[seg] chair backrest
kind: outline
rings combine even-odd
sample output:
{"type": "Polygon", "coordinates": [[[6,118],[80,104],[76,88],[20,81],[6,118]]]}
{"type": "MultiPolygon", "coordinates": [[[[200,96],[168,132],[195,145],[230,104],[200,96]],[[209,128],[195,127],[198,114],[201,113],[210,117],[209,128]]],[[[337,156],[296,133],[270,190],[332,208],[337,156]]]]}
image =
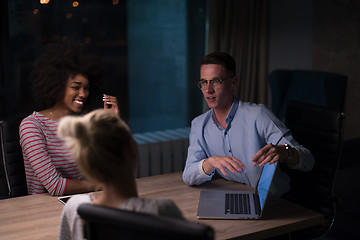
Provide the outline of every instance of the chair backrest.
{"type": "Polygon", "coordinates": [[[326,234],[332,226],[335,216],[335,204],[334,187],[336,175],[340,162],[343,138],[343,123],[344,113],[339,110],[313,105],[291,101],[288,105],[285,123],[292,132],[294,138],[311,151],[315,159],[315,164],[313,170],[309,172],[303,172],[290,169],[283,166],[281,167],[290,177],[290,191],[283,196],[285,199],[293,201],[299,204],[324,214],[325,221],[323,225],[302,232],[299,239],[306,239],[320,236],[326,234]]]}
{"type": "Polygon", "coordinates": [[[1,154],[2,162],[3,166],[8,189],[8,197],[14,197],[28,195],[24,165],[22,150],[19,141],[19,127],[22,120],[25,116],[17,116],[0,121],[0,132],[1,154]]]}
{"type": "Polygon", "coordinates": [[[295,70],[275,70],[270,73],[269,77],[272,99],[272,104],[271,109],[278,118],[284,122],[286,113],[286,109],[288,101],[297,101],[332,108],[343,110],[344,106],[346,91],[347,77],[343,75],[335,73],[317,71],[295,70]]]}
{"type": "Polygon", "coordinates": [[[158,216],[128,211],[89,204],[81,204],[78,209],[78,213],[85,222],[85,235],[88,240],[103,239],[177,239],[188,240],[192,239],[196,240],[203,239],[214,239],[214,233],[211,227],[202,224],[194,223],[185,220],[162,216],[158,216]]]}

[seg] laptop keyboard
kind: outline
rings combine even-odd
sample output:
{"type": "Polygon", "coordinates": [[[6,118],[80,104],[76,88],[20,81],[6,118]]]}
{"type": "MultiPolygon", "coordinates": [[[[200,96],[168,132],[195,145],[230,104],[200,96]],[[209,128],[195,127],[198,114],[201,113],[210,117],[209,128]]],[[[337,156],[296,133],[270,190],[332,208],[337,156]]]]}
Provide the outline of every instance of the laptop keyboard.
{"type": "Polygon", "coordinates": [[[251,214],[251,212],[249,194],[239,194],[233,193],[235,194],[229,194],[229,193],[225,195],[225,214],[251,214]]]}

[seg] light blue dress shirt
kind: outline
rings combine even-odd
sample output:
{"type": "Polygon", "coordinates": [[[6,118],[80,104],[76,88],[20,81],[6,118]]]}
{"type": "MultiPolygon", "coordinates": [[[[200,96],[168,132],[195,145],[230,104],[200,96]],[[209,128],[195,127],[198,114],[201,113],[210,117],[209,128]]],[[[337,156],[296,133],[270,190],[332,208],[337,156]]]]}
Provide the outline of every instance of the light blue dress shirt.
{"type": "MultiPolygon", "coordinates": [[[[212,109],[201,115],[195,118],[192,122],[189,140],[190,144],[188,150],[188,154],[183,174],[183,181],[188,185],[199,185],[207,181],[211,180],[214,174],[208,175],[203,171],[202,166],[203,160],[214,155],[225,156],[232,156],[240,160],[246,166],[246,172],[232,173],[226,169],[227,174],[223,175],[219,169],[214,170],[220,175],[228,180],[245,184],[255,188],[261,175],[261,167],[257,166],[253,166],[252,157],[263,147],[267,144],[282,145],[286,143],[297,149],[300,155],[299,163],[292,167],[303,171],[310,171],[313,167],[314,163],[314,159],[310,151],[303,147],[293,138],[289,129],[267,108],[263,105],[244,102],[234,99],[231,109],[226,119],[227,128],[225,129],[218,124],[212,109]]],[[[271,191],[273,195],[280,196],[289,190],[289,177],[278,167],[275,174],[271,191]]]]}

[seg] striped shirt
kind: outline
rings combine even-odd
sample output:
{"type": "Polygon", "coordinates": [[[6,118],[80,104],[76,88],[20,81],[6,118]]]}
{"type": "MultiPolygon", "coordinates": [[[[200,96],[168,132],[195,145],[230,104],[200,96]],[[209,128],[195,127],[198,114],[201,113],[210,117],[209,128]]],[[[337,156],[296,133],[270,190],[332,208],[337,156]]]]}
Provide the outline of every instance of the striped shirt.
{"type": "Polygon", "coordinates": [[[48,192],[54,196],[63,195],[67,184],[67,178],[74,179],[80,179],[80,173],[70,151],[64,145],[64,141],[58,138],[57,133],[58,122],[52,120],[37,112],[33,112],[30,116],[26,117],[21,123],[19,132],[20,136],[20,146],[21,144],[23,154],[28,192],[30,194],[36,194],[48,192]]]}

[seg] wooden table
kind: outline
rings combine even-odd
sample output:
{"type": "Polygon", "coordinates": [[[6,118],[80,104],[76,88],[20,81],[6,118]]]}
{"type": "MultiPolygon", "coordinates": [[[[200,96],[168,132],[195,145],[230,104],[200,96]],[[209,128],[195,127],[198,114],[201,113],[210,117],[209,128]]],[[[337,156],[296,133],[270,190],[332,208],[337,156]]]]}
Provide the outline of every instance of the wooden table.
{"type": "MultiPolygon", "coordinates": [[[[180,172],[137,179],[138,192],[141,197],[164,197],[171,198],[179,207],[188,220],[210,225],[214,228],[216,235],[216,239],[229,239],[233,238],[244,239],[261,239],[320,224],[323,222],[323,215],[290,202],[277,198],[271,198],[268,203],[267,210],[264,214],[264,218],[260,220],[197,220],[196,215],[198,202],[201,190],[208,189],[228,189],[233,190],[248,189],[249,187],[244,185],[220,179],[209,182],[197,187],[188,187],[182,181],[180,172]]],[[[60,219],[63,206],[56,198],[46,194],[37,195],[0,200],[0,239],[57,239],[60,219]]]]}

